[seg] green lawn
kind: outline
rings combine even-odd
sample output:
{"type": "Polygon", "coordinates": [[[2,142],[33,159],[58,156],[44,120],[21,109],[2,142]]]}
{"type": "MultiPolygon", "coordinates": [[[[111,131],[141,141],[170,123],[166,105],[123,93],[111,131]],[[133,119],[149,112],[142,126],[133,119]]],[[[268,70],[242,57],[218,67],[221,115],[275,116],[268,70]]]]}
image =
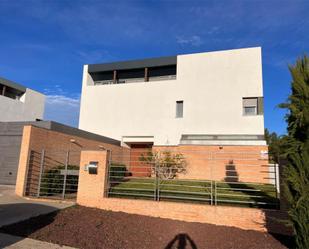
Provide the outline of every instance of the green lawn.
{"type": "Polygon", "coordinates": [[[138,178],[120,177],[114,176],[111,180],[111,186],[109,190],[109,196],[112,197],[125,198],[161,200],[186,202],[203,203],[223,205],[232,205],[256,207],[274,208],[278,206],[278,201],[276,197],[276,192],[274,186],[269,184],[256,184],[234,183],[216,182],[216,189],[215,187],[215,183],[210,181],[184,180],[160,180],[156,183],[155,178],[138,178]]]}
{"type": "Polygon", "coordinates": [[[276,190],[274,185],[268,184],[239,183],[233,183],[217,182],[217,188],[216,199],[218,204],[226,204],[241,205],[253,207],[277,208],[279,204],[279,200],[276,196],[276,190]]]}

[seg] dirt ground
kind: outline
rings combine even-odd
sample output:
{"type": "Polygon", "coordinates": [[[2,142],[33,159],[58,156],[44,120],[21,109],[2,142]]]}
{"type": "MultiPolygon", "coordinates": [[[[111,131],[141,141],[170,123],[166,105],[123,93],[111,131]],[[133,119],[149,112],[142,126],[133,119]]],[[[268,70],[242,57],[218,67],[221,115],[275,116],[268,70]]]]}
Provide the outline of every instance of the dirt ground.
{"type": "Polygon", "coordinates": [[[35,239],[80,248],[128,249],[184,249],[188,248],[197,249],[221,249],[225,248],[250,249],[277,249],[288,248],[283,245],[289,243],[290,238],[282,237],[275,237],[269,234],[255,231],[248,231],[229,227],[198,223],[191,223],[124,213],[118,212],[105,211],[97,209],[78,206],[74,206],[48,215],[44,215],[16,224],[1,228],[0,231],[16,235],[29,237],[35,239]]]}

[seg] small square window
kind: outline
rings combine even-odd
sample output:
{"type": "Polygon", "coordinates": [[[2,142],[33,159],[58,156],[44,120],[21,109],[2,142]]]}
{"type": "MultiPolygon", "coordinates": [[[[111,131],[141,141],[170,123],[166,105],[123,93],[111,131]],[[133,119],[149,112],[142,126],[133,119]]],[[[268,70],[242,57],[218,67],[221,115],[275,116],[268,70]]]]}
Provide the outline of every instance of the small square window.
{"type": "Polygon", "coordinates": [[[176,118],[182,118],[183,116],[183,101],[176,101],[176,118]]]}

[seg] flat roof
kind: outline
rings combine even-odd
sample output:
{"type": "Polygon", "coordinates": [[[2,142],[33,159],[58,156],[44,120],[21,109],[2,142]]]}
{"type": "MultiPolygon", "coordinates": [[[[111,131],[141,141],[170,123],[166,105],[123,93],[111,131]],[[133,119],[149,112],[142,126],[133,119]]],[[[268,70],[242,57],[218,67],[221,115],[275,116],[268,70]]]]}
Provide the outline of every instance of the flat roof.
{"type": "Polygon", "coordinates": [[[169,56],[165,57],[150,58],[146,59],[134,60],[115,62],[110,63],[94,64],[89,64],[88,68],[88,72],[91,73],[101,72],[108,71],[119,70],[134,69],[150,67],[167,66],[169,66],[177,64],[177,56],[169,56]]]}
{"type": "Polygon", "coordinates": [[[120,146],[121,142],[118,140],[103,136],[93,133],[89,132],[73,127],[67,125],[52,121],[17,121],[15,122],[0,122],[0,136],[1,134],[1,128],[6,132],[2,133],[7,135],[12,134],[17,134],[22,135],[22,131],[24,126],[27,125],[31,125],[42,128],[62,133],[69,135],[81,137],[82,138],[94,140],[103,143],[111,144],[115,145],[120,146]]]}
{"type": "Polygon", "coordinates": [[[228,49],[213,51],[207,51],[195,53],[185,54],[181,54],[173,56],[168,56],[151,58],[134,60],[123,61],[108,63],[92,64],[88,64],[88,72],[90,73],[103,72],[117,70],[136,69],[141,68],[150,67],[169,66],[177,64],[177,56],[190,55],[195,54],[214,53],[218,53],[243,50],[257,49],[261,49],[261,47],[247,47],[245,48],[228,49]]]}
{"type": "Polygon", "coordinates": [[[2,77],[0,77],[0,84],[7,86],[22,92],[26,92],[26,87],[23,86],[17,83],[10,80],[6,79],[2,77]]]}

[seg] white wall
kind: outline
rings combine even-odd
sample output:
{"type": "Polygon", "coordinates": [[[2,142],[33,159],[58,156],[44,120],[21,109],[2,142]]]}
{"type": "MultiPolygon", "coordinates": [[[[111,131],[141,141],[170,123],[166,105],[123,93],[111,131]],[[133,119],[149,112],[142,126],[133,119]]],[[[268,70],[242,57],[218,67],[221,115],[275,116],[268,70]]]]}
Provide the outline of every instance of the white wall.
{"type": "Polygon", "coordinates": [[[0,95],[0,122],[19,121],[35,121],[35,119],[43,119],[45,100],[45,96],[42,94],[33,90],[27,88],[23,96],[18,100],[13,99],[6,97],[0,95]]]}
{"type": "Polygon", "coordinates": [[[260,135],[264,134],[264,116],[242,116],[242,97],[258,97],[263,96],[262,79],[261,48],[242,49],[185,55],[177,56],[177,80],[160,81],[111,85],[100,85],[94,86],[91,78],[88,73],[88,66],[84,66],[84,72],[81,103],[79,128],[120,140],[125,136],[154,136],[155,145],[178,145],[182,134],[249,134],[260,135]],[[184,100],[184,118],[175,118],[176,100],[184,100]]]}

